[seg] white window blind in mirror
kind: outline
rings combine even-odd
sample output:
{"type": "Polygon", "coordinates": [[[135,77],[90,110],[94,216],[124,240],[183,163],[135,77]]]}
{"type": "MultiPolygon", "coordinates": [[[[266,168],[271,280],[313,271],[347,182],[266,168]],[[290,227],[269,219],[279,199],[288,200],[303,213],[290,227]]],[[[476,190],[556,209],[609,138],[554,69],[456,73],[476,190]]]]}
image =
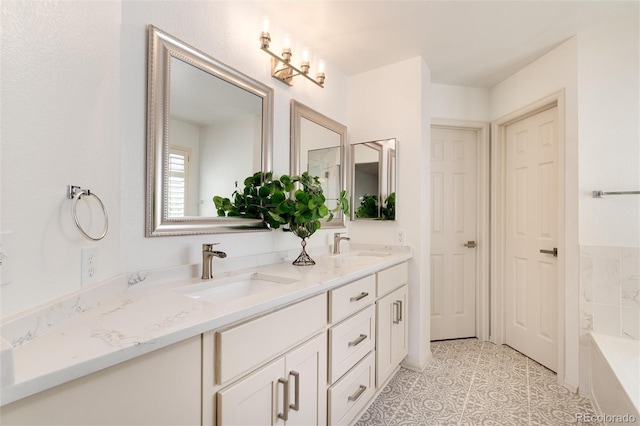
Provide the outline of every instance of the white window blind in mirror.
{"type": "Polygon", "coordinates": [[[189,169],[190,149],[185,147],[171,146],[169,156],[169,172],[168,176],[169,180],[168,190],[168,213],[169,217],[184,217],[186,214],[187,199],[189,178],[189,169]]]}

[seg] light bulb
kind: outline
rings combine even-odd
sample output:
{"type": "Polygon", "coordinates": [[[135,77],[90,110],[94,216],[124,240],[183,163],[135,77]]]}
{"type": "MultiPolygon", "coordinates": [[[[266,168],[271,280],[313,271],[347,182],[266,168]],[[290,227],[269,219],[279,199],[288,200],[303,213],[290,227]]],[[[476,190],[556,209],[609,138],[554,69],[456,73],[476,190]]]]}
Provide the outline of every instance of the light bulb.
{"type": "Polygon", "coordinates": [[[319,63],[318,67],[318,71],[319,73],[323,73],[325,70],[325,64],[323,60],[322,59],[319,63]]]}
{"type": "Polygon", "coordinates": [[[269,20],[265,17],[263,21],[263,32],[267,33],[268,31],[269,33],[269,20]]]}
{"type": "Polygon", "coordinates": [[[290,48],[291,42],[291,41],[288,35],[285,35],[284,42],[284,48],[290,48]]]}
{"type": "Polygon", "coordinates": [[[303,51],[302,60],[305,61],[309,61],[309,54],[308,49],[305,48],[303,51]]]}

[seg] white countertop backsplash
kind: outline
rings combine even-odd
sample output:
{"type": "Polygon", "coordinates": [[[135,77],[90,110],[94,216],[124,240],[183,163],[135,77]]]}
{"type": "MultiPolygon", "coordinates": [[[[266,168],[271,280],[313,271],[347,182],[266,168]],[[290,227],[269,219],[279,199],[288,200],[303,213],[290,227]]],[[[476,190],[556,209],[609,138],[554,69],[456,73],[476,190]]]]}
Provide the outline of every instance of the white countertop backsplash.
{"type": "Polygon", "coordinates": [[[235,258],[214,259],[214,279],[251,271],[275,274],[296,280],[290,284],[283,284],[267,291],[222,304],[214,304],[188,297],[170,290],[187,285],[202,283],[199,264],[149,271],[140,271],[126,274],[3,320],[0,335],[13,346],[13,383],[2,383],[0,402],[4,405],[25,397],[194,336],[313,295],[409,259],[412,255],[409,247],[352,244],[350,250],[389,251],[389,257],[337,258],[328,254],[328,249],[315,249],[311,255],[318,264],[311,266],[294,266],[290,263],[299,254],[298,250],[235,258]]]}

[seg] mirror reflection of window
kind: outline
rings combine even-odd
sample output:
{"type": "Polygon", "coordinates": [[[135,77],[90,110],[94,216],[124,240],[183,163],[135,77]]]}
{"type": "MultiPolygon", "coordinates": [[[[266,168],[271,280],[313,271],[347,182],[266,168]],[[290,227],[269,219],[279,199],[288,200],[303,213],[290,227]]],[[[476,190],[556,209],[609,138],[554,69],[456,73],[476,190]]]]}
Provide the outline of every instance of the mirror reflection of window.
{"type": "Polygon", "coordinates": [[[191,153],[189,148],[173,145],[170,147],[169,160],[169,172],[168,176],[169,180],[168,197],[168,215],[171,217],[183,217],[187,215],[188,197],[189,187],[190,163],[191,153]]]}

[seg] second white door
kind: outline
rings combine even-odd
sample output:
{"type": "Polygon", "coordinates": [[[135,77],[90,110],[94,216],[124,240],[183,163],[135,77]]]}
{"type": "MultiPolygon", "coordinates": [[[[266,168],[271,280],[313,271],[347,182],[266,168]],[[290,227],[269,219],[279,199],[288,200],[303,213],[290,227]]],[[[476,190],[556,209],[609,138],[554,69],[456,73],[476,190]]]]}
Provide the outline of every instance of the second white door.
{"type": "Polygon", "coordinates": [[[475,130],[468,130],[432,127],[431,132],[431,340],[451,339],[476,336],[476,249],[477,239],[477,151],[478,135],[475,130]]]}
{"type": "Polygon", "coordinates": [[[506,233],[505,246],[506,266],[505,277],[506,343],[555,372],[557,365],[557,297],[558,293],[557,270],[557,196],[558,143],[556,123],[557,111],[555,107],[506,126],[506,233]]]}

